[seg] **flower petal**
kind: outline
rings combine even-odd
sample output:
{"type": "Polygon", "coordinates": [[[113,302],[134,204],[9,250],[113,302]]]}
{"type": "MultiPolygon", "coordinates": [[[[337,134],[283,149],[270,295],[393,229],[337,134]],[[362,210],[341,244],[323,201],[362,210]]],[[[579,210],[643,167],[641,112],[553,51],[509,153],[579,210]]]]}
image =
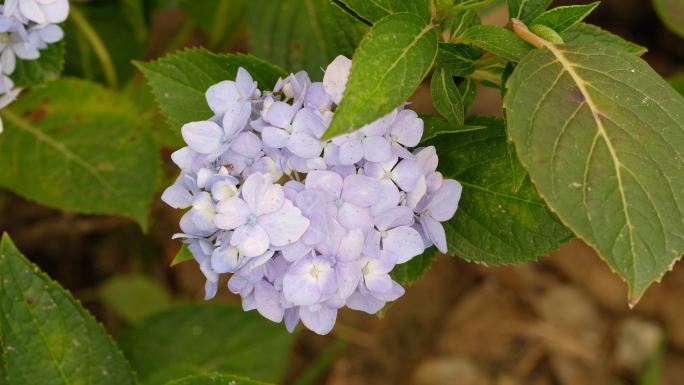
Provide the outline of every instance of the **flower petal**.
{"type": "Polygon", "coordinates": [[[379,193],[381,190],[381,186],[377,180],[367,176],[361,175],[350,175],[345,178],[342,193],[342,199],[346,202],[354,204],[361,207],[369,207],[375,203],[379,198],[379,193]]]}
{"type": "Polygon", "coordinates": [[[383,250],[390,252],[396,256],[396,263],[400,264],[408,261],[414,257],[421,254],[424,250],[423,240],[420,234],[414,229],[408,226],[400,226],[388,231],[385,238],[382,239],[383,250]]]}
{"type": "Polygon", "coordinates": [[[325,192],[329,201],[331,201],[341,196],[343,185],[343,180],[341,176],[335,172],[322,170],[318,170],[308,173],[304,183],[307,190],[315,190],[325,192]]]}
{"type": "Polygon", "coordinates": [[[231,239],[231,243],[233,246],[237,246],[241,254],[247,257],[255,257],[261,255],[266,252],[270,244],[268,235],[262,227],[258,225],[244,225],[236,229],[231,239]]]}
{"type": "Polygon", "coordinates": [[[363,155],[366,160],[373,162],[384,162],[392,158],[393,154],[392,148],[390,143],[385,137],[377,136],[373,136],[363,139],[363,155]]]}
{"type": "Polygon", "coordinates": [[[325,90],[336,104],[339,104],[342,98],[352,64],[351,60],[339,54],[327,67],[323,79],[323,85],[325,90]]]}
{"type": "Polygon", "coordinates": [[[236,197],[232,197],[220,202],[217,206],[217,213],[215,218],[216,226],[221,229],[226,230],[231,230],[239,227],[247,223],[248,217],[252,214],[246,203],[241,199],[236,197]]]}
{"type": "Polygon", "coordinates": [[[191,149],[199,153],[206,154],[210,154],[219,149],[221,145],[221,139],[223,135],[223,129],[217,124],[211,121],[199,121],[185,124],[181,129],[183,138],[191,149]]]}
{"type": "Polygon", "coordinates": [[[316,306],[313,310],[309,307],[301,307],[299,313],[302,322],[307,328],[320,335],[326,335],[331,331],[335,324],[337,313],[337,309],[330,308],[326,306],[316,306]]]}
{"type": "Polygon", "coordinates": [[[258,217],[258,223],[265,230],[268,235],[270,242],[273,246],[280,247],[288,245],[293,243],[300,239],[309,226],[309,220],[302,215],[300,210],[293,205],[290,201],[285,200],[281,208],[272,213],[263,215],[258,217]]]}
{"type": "Polygon", "coordinates": [[[431,196],[428,204],[427,205],[427,211],[431,217],[440,222],[446,221],[453,217],[457,209],[463,187],[455,180],[448,179],[443,181],[441,187],[431,196]]]}
{"type": "Polygon", "coordinates": [[[284,310],[280,303],[280,293],[268,282],[262,280],[256,284],[254,290],[254,297],[256,309],[262,316],[274,322],[281,322],[284,315],[284,310]]]}
{"type": "Polygon", "coordinates": [[[418,145],[423,134],[424,128],[423,120],[418,117],[416,112],[412,110],[403,110],[398,113],[398,115],[391,128],[390,135],[393,141],[395,141],[407,147],[414,147],[418,145]]]}
{"type": "Polygon", "coordinates": [[[281,128],[285,128],[290,125],[297,110],[294,107],[287,103],[278,101],[273,103],[266,112],[264,118],[267,122],[274,126],[281,128]]]}
{"type": "Polygon", "coordinates": [[[339,149],[338,156],[340,164],[345,165],[351,165],[360,161],[363,157],[364,153],[364,149],[362,141],[357,139],[351,139],[341,144],[339,149]]]}
{"type": "Polygon", "coordinates": [[[422,214],[420,217],[420,222],[423,229],[428,238],[432,241],[439,251],[443,253],[447,253],[448,251],[445,232],[443,227],[441,223],[426,214],[422,214]]]}
{"type": "Polygon", "coordinates": [[[206,100],[210,108],[214,113],[219,115],[225,112],[229,103],[235,102],[240,99],[240,94],[235,82],[226,80],[228,81],[222,81],[208,88],[205,94],[206,100]]]}

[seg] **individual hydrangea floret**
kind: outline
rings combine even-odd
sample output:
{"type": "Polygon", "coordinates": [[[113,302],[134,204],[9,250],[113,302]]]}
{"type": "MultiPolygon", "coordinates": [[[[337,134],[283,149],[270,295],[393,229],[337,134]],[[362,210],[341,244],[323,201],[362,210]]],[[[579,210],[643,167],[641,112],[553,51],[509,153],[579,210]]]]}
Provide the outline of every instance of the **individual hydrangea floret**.
{"type": "Polygon", "coordinates": [[[248,72],[240,67],[234,81],[227,80],[210,87],[206,93],[207,103],[215,115],[204,121],[189,122],[181,128],[187,146],[172,154],[173,161],[181,170],[181,176],[162,194],[162,200],[174,208],[187,210],[179,222],[182,232],[174,236],[184,239],[206,278],[205,299],[216,295],[220,275],[231,274],[227,289],[241,296],[244,310],[255,310],[274,322],[283,322],[291,332],[300,321],[308,328],[319,334],[329,333],[334,326],[338,310],[345,307],[373,314],[404,294],[404,289],[389,275],[396,265],[408,262],[434,244],[442,253],[447,251],[445,234],[441,222],[451,219],[457,208],[462,188],[458,182],[444,178],[437,170],[438,159],[434,147],[416,148],[423,133],[423,123],[416,113],[402,106],[356,131],[325,141],[320,140],[342,99],[351,66],[351,60],[340,56],[327,67],[323,82],[312,82],[304,71],[280,79],[272,90],[260,90],[248,72]]]}
{"type": "MultiPolygon", "coordinates": [[[[69,0],[7,0],[0,7],[0,110],[11,103],[22,90],[16,87],[10,76],[14,73],[18,60],[37,60],[40,56],[40,50],[47,49],[48,45],[60,41],[64,35],[63,31],[58,24],[66,20],[69,12],[69,0]]],[[[0,119],[0,134],[4,130],[0,119]]]]}

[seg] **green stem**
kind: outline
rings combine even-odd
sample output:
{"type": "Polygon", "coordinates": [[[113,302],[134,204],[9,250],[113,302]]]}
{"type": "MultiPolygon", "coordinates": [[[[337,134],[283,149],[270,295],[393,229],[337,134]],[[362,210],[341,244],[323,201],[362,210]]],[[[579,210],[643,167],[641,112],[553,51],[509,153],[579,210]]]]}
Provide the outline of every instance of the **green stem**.
{"type": "Polygon", "coordinates": [[[110,88],[118,88],[118,83],[115,68],[109,52],[98,34],[80,10],[73,6],[70,9],[70,13],[71,19],[92,47],[102,67],[105,77],[110,88]]]}
{"type": "Polygon", "coordinates": [[[225,32],[226,26],[226,16],[229,12],[230,8],[230,2],[227,0],[220,0],[219,2],[213,22],[210,38],[209,46],[213,49],[217,48],[225,32]]]}
{"type": "Polygon", "coordinates": [[[528,28],[523,22],[517,19],[513,18],[511,21],[512,28],[514,33],[521,38],[532,45],[538,48],[549,47],[550,43],[532,32],[528,28]]]}

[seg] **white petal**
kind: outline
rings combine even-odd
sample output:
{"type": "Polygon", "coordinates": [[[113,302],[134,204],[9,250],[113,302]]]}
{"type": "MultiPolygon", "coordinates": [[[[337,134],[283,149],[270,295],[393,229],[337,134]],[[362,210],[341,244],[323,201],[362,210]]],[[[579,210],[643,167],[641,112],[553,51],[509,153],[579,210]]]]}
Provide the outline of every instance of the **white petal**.
{"type": "Polygon", "coordinates": [[[431,217],[440,222],[449,220],[456,213],[462,190],[462,186],[455,180],[448,179],[443,181],[441,186],[430,198],[427,209],[431,217]]]}
{"type": "Polygon", "coordinates": [[[383,162],[388,160],[392,158],[393,154],[392,148],[390,142],[386,138],[378,136],[371,136],[373,137],[368,137],[363,140],[363,155],[366,160],[373,162],[383,162]]]}
{"type": "Polygon", "coordinates": [[[246,223],[251,213],[250,209],[242,199],[235,197],[231,197],[219,203],[217,207],[217,214],[215,219],[216,225],[219,229],[230,230],[240,227],[246,223]]]}
{"type": "Polygon", "coordinates": [[[364,244],[364,233],[359,229],[352,229],[341,239],[338,252],[337,253],[337,259],[341,261],[353,261],[359,258],[361,254],[364,244]]]}
{"type": "Polygon", "coordinates": [[[206,100],[210,108],[214,113],[219,115],[224,113],[229,103],[238,101],[241,97],[234,81],[222,81],[208,88],[205,94],[206,100]]]}
{"type": "Polygon", "coordinates": [[[318,171],[313,171],[308,174],[305,181],[306,190],[317,190],[326,193],[329,200],[333,200],[341,196],[343,185],[343,178],[338,174],[332,171],[316,170],[318,171]]]}
{"type": "Polygon", "coordinates": [[[221,145],[221,139],[223,135],[223,131],[221,127],[215,123],[210,121],[199,121],[185,124],[181,129],[182,135],[185,141],[191,149],[199,153],[206,154],[210,154],[219,149],[221,145]]]}
{"type": "Polygon", "coordinates": [[[383,246],[383,250],[393,253],[396,257],[396,262],[399,264],[404,263],[416,256],[421,254],[424,250],[423,240],[420,234],[412,228],[408,226],[400,226],[388,231],[386,237],[382,239],[383,246]]]}
{"type": "Polygon", "coordinates": [[[448,251],[445,232],[443,227],[441,223],[426,214],[422,214],[420,217],[420,222],[422,226],[425,233],[428,237],[435,245],[439,251],[443,253],[447,253],[448,251]]]}
{"type": "Polygon", "coordinates": [[[274,322],[281,322],[284,315],[284,310],[280,303],[280,296],[277,290],[270,284],[262,280],[255,285],[254,292],[254,298],[257,311],[266,318],[274,322]]]}
{"type": "Polygon", "coordinates": [[[380,184],[377,180],[367,176],[361,175],[350,175],[345,178],[342,193],[342,199],[346,202],[354,204],[361,207],[368,207],[372,205],[380,198],[379,195],[381,188],[380,184]]]}
{"type": "Polygon", "coordinates": [[[238,247],[240,253],[247,257],[255,257],[264,254],[269,246],[269,239],[268,235],[260,225],[244,225],[236,229],[231,239],[231,244],[238,247]]]}
{"type": "Polygon", "coordinates": [[[309,226],[309,220],[301,215],[301,211],[297,208],[289,201],[285,199],[284,203],[280,209],[272,213],[260,216],[258,220],[259,225],[263,227],[268,234],[271,244],[277,247],[285,246],[293,243],[300,239],[309,226]]]}
{"type": "Polygon", "coordinates": [[[226,109],[222,121],[224,132],[227,138],[231,138],[244,129],[245,126],[251,114],[251,103],[248,101],[241,101],[239,102],[231,102],[226,104],[226,109]]]}
{"type": "Polygon", "coordinates": [[[276,127],[271,126],[267,126],[263,128],[261,135],[264,142],[267,146],[274,148],[282,148],[286,146],[290,135],[286,130],[276,127]]]}
{"type": "Polygon", "coordinates": [[[335,323],[337,314],[337,310],[324,306],[317,306],[314,311],[309,307],[301,307],[299,313],[303,324],[312,331],[320,335],[326,335],[331,331],[335,323]]]}
{"type": "Polygon", "coordinates": [[[321,153],[323,144],[317,139],[307,133],[296,133],[291,135],[288,142],[287,147],[293,153],[298,156],[308,159],[318,157],[321,153]]]}
{"type": "Polygon", "coordinates": [[[323,79],[323,83],[325,90],[336,104],[339,104],[342,98],[352,64],[351,60],[341,55],[335,58],[327,67],[323,79]]]}
{"type": "Polygon", "coordinates": [[[409,192],[413,190],[418,183],[420,178],[423,177],[422,170],[418,162],[410,159],[404,159],[396,165],[392,172],[392,180],[404,191],[409,192]]]}
{"type": "Polygon", "coordinates": [[[354,139],[345,142],[341,145],[339,149],[338,156],[340,164],[346,165],[350,165],[359,162],[363,158],[364,154],[364,149],[363,144],[361,140],[354,139]]]}

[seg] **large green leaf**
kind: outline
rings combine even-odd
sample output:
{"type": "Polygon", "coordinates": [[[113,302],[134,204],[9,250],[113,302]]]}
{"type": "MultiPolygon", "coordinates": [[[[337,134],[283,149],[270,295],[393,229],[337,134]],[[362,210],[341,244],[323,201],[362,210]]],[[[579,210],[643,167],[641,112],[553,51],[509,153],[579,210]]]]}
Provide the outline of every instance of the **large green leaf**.
{"type": "Polygon", "coordinates": [[[531,51],[534,47],[517,36],[512,31],[493,25],[475,25],[466,30],[462,37],[463,41],[471,44],[514,62],[520,61],[524,55],[531,51]]]}
{"type": "Polygon", "coordinates": [[[389,14],[406,12],[420,16],[427,22],[430,18],[429,4],[427,0],[414,0],[410,1],[402,0],[338,0],[342,3],[349,9],[362,18],[372,23],[381,19],[389,14]]]}
{"type": "Polygon", "coordinates": [[[268,90],[273,88],[279,76],[285,76],[285,72],[278,68],[252,56],[227,54],[223,55],[214,54],[202,49],[191,49],[170,55],[158,60],[146,63],[136,63],[145,76],[158,102],[170,125],[174,129],[178,129],[187,122],[202,120],[210,118],[212,113],[205,99],[205,92],[211,86],[223,80],[234,80],[238,67],[244,67],[257,82],[259,88],[268,90]]]}
{"type": "Polygon", "coordinates": [[[342,101],[324,137],[329,138],[354,130],[385,115],[405,101],[415,90],[431,68],[438,50],[438,34],[436,29],[418,16],[407,13],[398,13],[387,16],[376,23],[362,41],[352,59],[353,63],[342,101]]]}
{"type": "Polygon", "coordinates": [[[509,13],[509,17],[518,19],[526,23],[530,21],[543,12],[550,5],[553,0],[507,0],[509,13]]]}
{"type": "Polygon", "coordinates": [[[207,375],[200,375],[192,376],[177,380],[172,381],[166,384],[168,385],[268,385],[268,384],[243,377],[231,375],[213,374],[209,374],[207,375]]]}
{"type": "Polygon", "coordinates": [[[509,134],[516,145],[520,159],[548,204],[566,225],[593,247],[628,284],[631,301],[635,302],[652,282],[659,280],[662,276],[684,252],[684,99],[642,60],[632,54],[608,46],[568,44],[557,46],[546,43],[547,48],[535,50],[521,62],[509,80],[505,103],[509,134]]]}
{"type": "Polygon", "coordinates": [[[148,210],[153,197],[159,166],[159,160],[153,138],[142,124],[136,107],[120,96],[93,83],[74,79],[61,79],[25,94],[16,102],[1,112],[6,131],[0,136],[0,184],[31,200],[64,210],[91,214],[117,214],[129,216],[146,228],[148,210]]]}
{"type": "Polygon", "coordinates": [[[547,208],[527,177],[520,186],[517,179],[515,164],[516,160],[509,157],[503,120],[491,118],[469,119],[468,124],[487,127],[472,131],[440,135],[422,145],[435,145],[439,158],[439,169],[445,177],[458,180],[464,186],[458,209],[454,218],[444,224],[447,236],[449,254],[456,255],[467,260],[491,264],[507,264],[527,262],[541,257],[558,248],[559,244],[572,237],[572,233],[563,226],[547,208]]]}
{"type": "Polygon", "coordinates": [[[136,382],[131,368],[104,329],[70,294],[42,272],[19,252],[8,236],[4,235],[0,244],[0,367],[8,384],[17,385],[51,384],[58,385],[132,385],[136,382]]]}
{"type": "Polygon", "coordinates": [[[594,25],[584,23],[580,23],[563,32],[562,31],[561,36],[566,44],[572,43],[575,44],[597,44],[610,46],[614,48],[623,50],[640,56],[648,51],[646,48],[625,40],[619,36],[602,29],[594,25]]]}
{"type": "Polygon", "coordinates": [[[250,0],[248,7],[248,19],[251,35],[251,49],[254,54],[291,72],[306,70],[314,81],[321,79],[323,74],[321,68],[325,68],[337,55],[351,57],[366,27],[358,21],[327,0],[250,0]]]}
{"type": "Polygon", "coordinates": [[[160,384],[183,375],[216,372],[227,374],[236,374],[264,381],[276,382],[283,373],[293,338],[282,325],[272,323],[254,312],[244,312],[240,307],[220,304],[206,304],[202,305],[188,305],[159,314],[144,321],[138,326],[125,332],[118,341],[142,382],[147,385],[160,384]]]}
{"type": "Polygon", "coordinates": [[[669,79],[668,80],[668,81],[674,89],[684,96],[684,75],[678,75],[669,79]]]}
{"type": "Polygon", "coordinates": [[[15,70],[11,77],[17,86],[24,87],[39,85],[48,81],[56,80],[60,75],[64,66],[65,45],[64,40],[54,44],[50,44],[46,49],[40,51],[40,58],[36,60],[24,60],[18,59],[15,70]]]}
{"type": "Polygon", "coordinates": [[[673,32],[684,38],[684,0],[653,0],[653,4],[658,15],[664,24],[673,32]]]}

